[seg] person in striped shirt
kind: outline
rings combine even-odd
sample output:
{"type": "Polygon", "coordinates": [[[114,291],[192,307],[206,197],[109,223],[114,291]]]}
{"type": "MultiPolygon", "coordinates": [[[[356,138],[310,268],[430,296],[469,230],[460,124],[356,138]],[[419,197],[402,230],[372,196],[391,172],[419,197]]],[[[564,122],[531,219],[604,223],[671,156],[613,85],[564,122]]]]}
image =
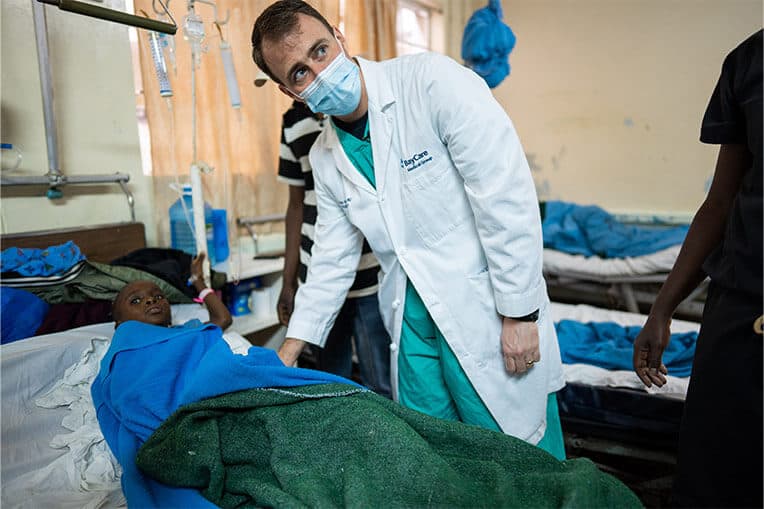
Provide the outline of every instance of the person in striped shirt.
{"type": "MultiPolygon", "coordinates": [[[[324,127],[324,120],[318,115],[314,115],[303,103],[297,101],[283,114],[278,180],[289,184],[289,199],[286,217],[286,246],[283,287],[276,307],[281,324],[287,325],[292,312],[298,283],[305,283],[312,249],[317,212],[313,179],[308,154],[313,143],[324,127]]],[[[349,378],[352,370],[353,338],[359,363],[361,379],[364,385],[386,397],[391,397],[390,370],[390,339],[380,316],[377,294],[379,264],[365,240],[356,276],[323,349],[318,349],[318,369],[349,378]]]]}

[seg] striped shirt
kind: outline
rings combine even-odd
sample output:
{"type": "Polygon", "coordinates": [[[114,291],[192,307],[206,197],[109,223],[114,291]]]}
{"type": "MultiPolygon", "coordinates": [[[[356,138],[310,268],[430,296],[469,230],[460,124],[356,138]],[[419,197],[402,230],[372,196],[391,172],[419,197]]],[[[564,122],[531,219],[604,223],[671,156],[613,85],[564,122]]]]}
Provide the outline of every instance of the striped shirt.
{"type": "MultiPolygon", "coordinates": [[[[316,199],[312,171],[309,160],[309,151],[315,140],[328,122],[321,121],[302,103],[295,101],[290,109],[285,112],[283,116],[278,179],[290,185],[304,187],[303,220],[301,228],[300,264],[297,276],[303,285],[307,277],[307,268],[309,264],[314,240],[314,230],[317,214],[316,199]]],[[[349,298],[360,297],[373,294],[377,291],[379,264],[366,240],[364,239],[361,258],[355,279],[348,294],[349,298]]]]}

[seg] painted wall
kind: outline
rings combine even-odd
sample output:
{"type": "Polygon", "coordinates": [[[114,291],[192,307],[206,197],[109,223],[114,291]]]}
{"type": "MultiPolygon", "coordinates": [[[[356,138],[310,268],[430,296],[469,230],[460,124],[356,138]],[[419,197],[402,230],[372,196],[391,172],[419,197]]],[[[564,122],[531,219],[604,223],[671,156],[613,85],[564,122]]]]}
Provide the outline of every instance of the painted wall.
{"type": "Polygon", "coordinates": [[[698,142],[701,119],[727,53],[762,25],[762,1],[751,0],[503,0],[504,18],[518,38],[510,58],[511,76],[493,91],[513,119],[531,164],[540,198],[597,204],[614,212],[675,214],[689,218],[704,199],[719,148],[698,142]]]}
{"type": "MultiPolygon", "coordinates": [[[[135,197],[137,220],[146,223],[148,240],[151,244],[157,235],[151,226],[152,196],[151,180],[142,174],[135,107],[135,93],[127,28],[122,26],[61,11],[51,5],[46,7],[61,168],[66,175],[127,173],[131,177],[129,186],[135,197]]],[[[2,60],[0,88],[2,130],[0,136],[3,142],[18,145],[24,154],[19,174],[39,176],[47,172],[48,167],[41,94],[31,6],[33,0],[2,0],[0,4],[2,60]]],[[[14,232],[126,221],[131,219],[125,196],[116,184],[64,186],[64,199],[51,201],[44,197],[46,187],[3,187],[0,204],[2,232],[14,232]]],[[[124,1],[104,1],[105,6],[124,10],[124,1]]]]}

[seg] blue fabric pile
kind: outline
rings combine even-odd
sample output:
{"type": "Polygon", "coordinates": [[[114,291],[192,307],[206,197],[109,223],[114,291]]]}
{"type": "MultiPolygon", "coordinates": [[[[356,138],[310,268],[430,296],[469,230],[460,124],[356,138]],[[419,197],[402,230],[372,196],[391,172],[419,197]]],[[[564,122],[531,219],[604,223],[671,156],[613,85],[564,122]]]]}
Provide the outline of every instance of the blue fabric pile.
{"type": "Polygon", "coordinates": [[[8,248],[0,253],[0,267],[3,272],[14,272],[24,276],[51,276],[63,273],[79,262],[85,259],[78,246],[72,240],[61,245],[49,247],[45,249],[31,248],[8,248]]]}
{"type": "Polygon", "coordinates": [[[250,348],[247,356],[233,354],[223,338],[221,330],[216,326],[194,320],[181,327],[165,328],[132,321],[124,322],[116,331],[91,389],[98,421],[106,441],[123,469],[122,485],[129,507],[215,507],[196,490],[171,488],[145,477],[135,465],[137,451],[159,425],[182,405],[231,392],[264,387],[289,387],[328,383],[343,383],[359,387],[355,383],[340,377],[321,372],[284,366],[274,351],[256,347],[250,348]]]}
{"type": "Polygon", "coordinates": [[[613,216],[597,206],[585,206],[559,201],[547,201],[545,207],[545,213],[542,225],[544,247],[576,255],[597,256],[604,258],[620,258],[641,256],[653,253],[683,243],[689,227],[683,226],[668,228],[652,228],[626,225],[616,220],[613,216]]]}
{"type": "Polygon", "coordinates": [[[510,27],[502,22],[502,9],[500,0],[490,0],[487,7],[477,10],[470,18],[466,24],[462,42],[462,57],[466,66],[470,68],[483,78],[491,89],[497,86],[510,74],[510,67],[508,59],[509,54],[515,46],[516,38],[510,27]]]}
{"type": "MultiPolygon", "coordinates": [[[[633,370],[633,344],[642,327],[638,326],[622,326],[612,322],[597,322],[583,323],[571,320],[562,320],[555,324],[561,353],[562,362],[566,364],[583,363],[611,370],[633,370]]],[[[698,333],[693,332],[672,334],[670,342],[663,354],[663,361],[670,375],[681,377],[690,376],[698,333]]]]}

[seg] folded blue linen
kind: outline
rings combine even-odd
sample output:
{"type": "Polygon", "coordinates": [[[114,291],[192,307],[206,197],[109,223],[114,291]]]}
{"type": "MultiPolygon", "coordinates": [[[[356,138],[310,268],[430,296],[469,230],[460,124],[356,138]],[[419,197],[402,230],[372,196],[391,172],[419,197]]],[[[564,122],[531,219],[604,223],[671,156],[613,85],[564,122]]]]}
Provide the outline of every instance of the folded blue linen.
{"type": "MultiPolygon", "coordinates": [[[[555,324],[559,343],[562,362],[567,364],[584,363],[612,370],[633,370],[633,344],[642,327],[638,326],[624,326],[611,322],[594,322],[584,323],[571,320],[562,320],[555,324]]],[[[666,366],[670,375],[681,377],[690,376],[698,333],[693,332],[672,334],[670,342],[663,354],[663,362],[666,366]]]]}

